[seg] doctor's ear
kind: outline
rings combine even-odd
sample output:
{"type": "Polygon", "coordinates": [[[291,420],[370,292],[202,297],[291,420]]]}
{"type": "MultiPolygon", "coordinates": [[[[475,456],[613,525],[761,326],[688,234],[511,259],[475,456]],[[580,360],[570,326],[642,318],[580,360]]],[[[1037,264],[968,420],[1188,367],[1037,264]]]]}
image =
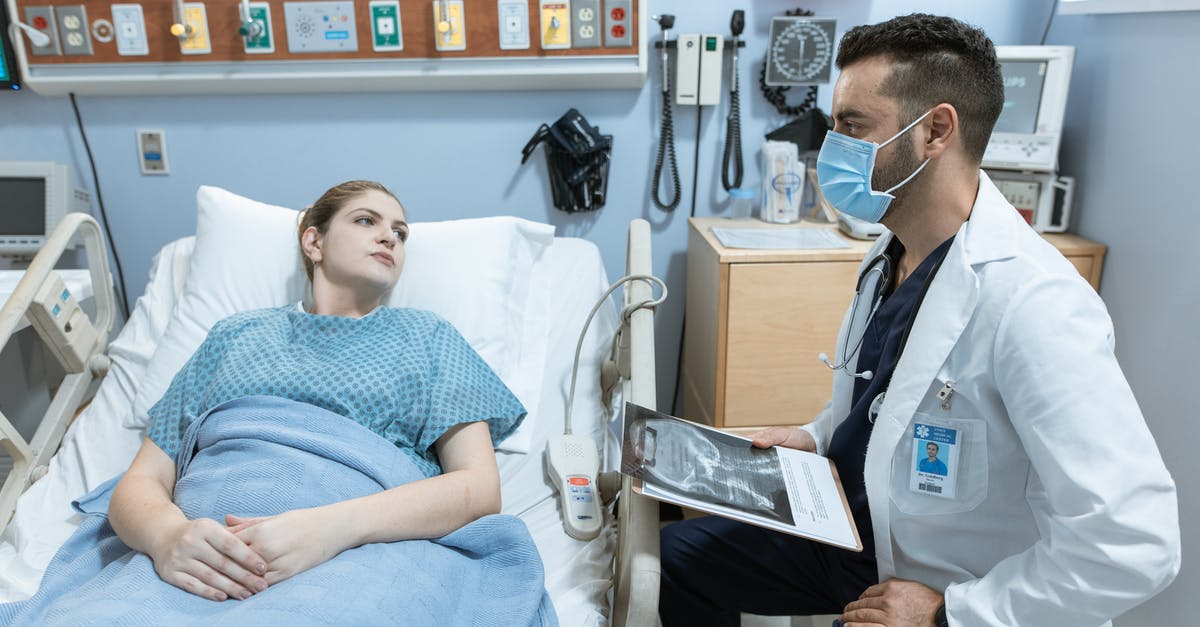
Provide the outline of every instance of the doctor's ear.
{"type": "Polygon", "coordinates": [[[932,108],[926,121],[927,134],[924,144],[925,158],[936,158],[941,156],[955,144],[961,142],[958,112],[954,106],[948,103],[941,103],[932,108]]]}

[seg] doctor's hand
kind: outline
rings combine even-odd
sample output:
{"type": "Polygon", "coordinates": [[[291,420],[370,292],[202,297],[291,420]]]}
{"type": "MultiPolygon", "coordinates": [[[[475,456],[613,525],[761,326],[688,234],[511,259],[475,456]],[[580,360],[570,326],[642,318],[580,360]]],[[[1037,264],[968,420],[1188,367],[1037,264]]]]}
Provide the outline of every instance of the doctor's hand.
{"type": "Polygon", "coordinates": [[[347,539],[340,537],[336,530],[342,526],[327,520],[327,510],[314,508],[288,511],[274,516],[247,518],[226,514],[226,521],[231,532],[266,560],[267,566],[264,578],[270,586],[325,562],[350,547],[347,539]]]}
{"type": "Polygon", "coordinates": [[[229,598],[244,600],[253,594],[266,588],[267,583],[261,575],[266,572],[266,561],[217,521],[202,518],[182,522],[164,532],[149,553],[156,571],[164,581],[193,594],[216,601],[223,601],[229,598]]]}
{"type": "Polygon", "coordinates": [[[759,448],[769,448],[773,446],[781,446],[808,452],[815,453],[816,449],[815,441],[809,431],[796,427],[770,427],[756,433],[751,436],[753,446],[759,448]]]}
{"type": "Polygon", "coordinates": [[[945,602],[942,594],[920,583],[899,579],[890,579],[866,589],[859,599],[846,605],[843,614],[839,617],[845,627],[927,627],[933,624],[938,610],[945,602]]]}

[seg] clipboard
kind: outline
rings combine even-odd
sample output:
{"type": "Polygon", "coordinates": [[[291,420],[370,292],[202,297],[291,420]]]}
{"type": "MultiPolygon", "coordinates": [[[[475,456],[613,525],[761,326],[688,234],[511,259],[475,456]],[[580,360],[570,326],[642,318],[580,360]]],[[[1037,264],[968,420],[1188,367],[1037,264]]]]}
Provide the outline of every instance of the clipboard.
{"type": "Polygon", "coordinates": [[[643,496],[861,553],[863,546],[836,468],[831,460],[806,452],[778,447],[754,449],[751,440],[626,402],[623,430],[621,472],[631,477],[634,491],[643,496]]]}

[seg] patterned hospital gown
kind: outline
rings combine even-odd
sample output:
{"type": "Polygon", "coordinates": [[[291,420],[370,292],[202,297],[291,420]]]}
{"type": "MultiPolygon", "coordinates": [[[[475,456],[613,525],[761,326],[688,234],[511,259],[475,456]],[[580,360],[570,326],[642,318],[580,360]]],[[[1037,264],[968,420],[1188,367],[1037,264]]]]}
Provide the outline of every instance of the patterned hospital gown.
{"type": "Polygon", "coordinates": [[[149,411],[151,440],[174,459],[183,433],[196,418],[225,401],[252,395],[272,395],[318,406],[354,420],[408,452],[428,477],[442,473],[432,444],[455,424],[485,420],[496,444],[513,432],[525,415],[524,407],[450,323],[428,311],[380,307],[360,319],[309,314],[296,305],[238,313],[214,325],[204,342],[175,377],[164,395],[149,411]]]}

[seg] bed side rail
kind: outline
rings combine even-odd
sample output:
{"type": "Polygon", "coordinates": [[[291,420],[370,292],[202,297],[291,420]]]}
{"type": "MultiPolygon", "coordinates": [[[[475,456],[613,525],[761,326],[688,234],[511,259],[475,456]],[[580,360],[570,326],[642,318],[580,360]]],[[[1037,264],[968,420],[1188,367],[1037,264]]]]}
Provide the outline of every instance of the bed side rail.
{"type": "MultiPolygon", "coordinates": [[[[653,626],[658,622],[659,569],[659,516],[658,503],[633,491],[630,478],[622,474],[618,516],[618,545],[615,567],[612,624],[617,627],[653,626]]],[[[624,400],[649,408],[657,408],[655,368],[653,310],[648,308],[638,308],[626,319],[622,319],[619,368],[624,385],[624,400]]],[[[637,219],[630,222],[627,252],[627,274],[652,275],[651,238],[650,224],[645,220],[637,219]]],[[[648,281],[632,281],[624,288],[624,305],[653,300],[652,287],[648,281]]]]}
{"type": "Polygon", "coordinates": [[[110,362],[104,352],[115,318],[115,305],[106,249],[99,225],[90,215],[70,212],[61,220],[34,259],[11,295],[0,310],[0,349],[7,345],[23,318],[27,319],[67,374],[55,392],[44,416],[30,441],[26,441],[5,415],[0,411],[0,444],[14,463],[0,491],[0,532],[7,525],[15,509],[17,500],[28,486],[42,477],[77,409],[93,391],[91,384],[106,373],[110,362]],[[53,269],[77,232],[82,234],[96,307],[96,320],[92,322],[82,310],[77,310],[73,298],[64,288],[61,278],[53,269]]]}

